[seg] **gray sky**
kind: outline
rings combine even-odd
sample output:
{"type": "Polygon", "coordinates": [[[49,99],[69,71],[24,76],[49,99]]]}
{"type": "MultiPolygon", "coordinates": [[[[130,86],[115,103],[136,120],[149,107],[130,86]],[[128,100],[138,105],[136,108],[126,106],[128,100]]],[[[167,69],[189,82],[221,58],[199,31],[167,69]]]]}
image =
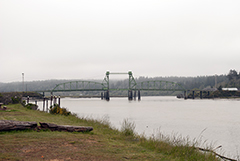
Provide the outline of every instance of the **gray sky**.
{"type": "Polygon", "coordinates": [[[240,70],[240,0],[123,0],[119,1],[111,0],[9,0],[0,0],[0,54],[1,58],[0,69],[0,82],[4,82],[21,81],[23,72],[24,72],[26,81],[53,79],[103,79],[107,70],[114,72],[119,71],[124,72],[132,70],[135,77],[142,76],[154,77],[157,76],[198,76],[220,74],[227,74],[230,69],[240,70]]]}

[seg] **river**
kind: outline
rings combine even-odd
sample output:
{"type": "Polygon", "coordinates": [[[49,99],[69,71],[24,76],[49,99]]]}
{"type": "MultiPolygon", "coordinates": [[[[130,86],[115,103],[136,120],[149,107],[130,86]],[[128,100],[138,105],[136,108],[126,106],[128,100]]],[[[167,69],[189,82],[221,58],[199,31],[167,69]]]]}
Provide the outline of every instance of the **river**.
{"type": "Polygon", "coordinates": [[[213,147],[223,146],[216,151],[217,152],[236,159],[240,150],[240,105],[240,99],[196,99],[194,100],[190,99],[186,100],[182,99],[177,99],[176,97],[166,96],[164,97],[142,97],[142,101],[128,101],[127,98],[110,98],[110,101],[104,101],[97,98],[65,98],[61,99],[61,106],[66,108],[72,112],[76,113],[81,117],[91,117],[97,119],[108,118],[112,126],[120,129],[124,119],[128,119],[130,122],[134,122],[136,125],[136,131],[139,135],[144,133],[147,136],[157,135],[159,131],[165,135],[172,136],[172,135],[177,136],[188,137],[192,140],[195,139],[202,140],[202,143],[206,141],[205,145],[213,144],[213,147]]]}

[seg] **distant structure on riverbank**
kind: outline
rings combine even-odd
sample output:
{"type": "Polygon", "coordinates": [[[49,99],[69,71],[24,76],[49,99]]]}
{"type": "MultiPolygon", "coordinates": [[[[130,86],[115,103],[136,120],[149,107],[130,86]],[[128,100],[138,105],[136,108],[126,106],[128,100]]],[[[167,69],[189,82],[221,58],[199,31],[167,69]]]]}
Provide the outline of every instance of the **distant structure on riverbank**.
{"type": "Polygon", "coordinates": [[[238,88],[222,88],[223,91],[239,91],[238,88]]]}

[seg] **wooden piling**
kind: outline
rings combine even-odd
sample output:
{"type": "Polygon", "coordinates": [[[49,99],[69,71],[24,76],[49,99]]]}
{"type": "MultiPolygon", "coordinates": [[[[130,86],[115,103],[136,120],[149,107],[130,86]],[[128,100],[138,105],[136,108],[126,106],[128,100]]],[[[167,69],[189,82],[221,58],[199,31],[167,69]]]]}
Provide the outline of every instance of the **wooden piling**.
{"type": "Polygon", "coordinates": [[[187,91],[184,91],[184,99],[187,99],[187,91]]]}
{"type": "Polygon", "coordinates": [[[200,99],[202,99],[203,98],[202,93],[204,92],[200,91],[200,99]]]}
{"type": "Polygon", "coordinates": [[[60,108],[60,94],[58,98],[58,104],[60,108]]]}
{"type": "Polygon", "coordinates": [[[43,111],[45,111],[45,96],[43,99],[43,111]]]}
{"type": "Polygon", "coordinates": [[[48,112],[48,99],[46,99],[46,112],[48,112]]]}
{"type": "Polygon", "coordinates": [[[57,102],[57,99],[55,95],[54,98],[54,102],[53,100],[54,104],[53,102],[54,106],[57,102]]]}
{"type": "Polygon", "coordinates": [[[27,96],[27,104],[29,104],[29,96],[27,96]]]}
{"type": "Polygon", "coordinates": [[[51,95],[50,104],[50,106],[52,106],[53,100],[53,95],[51,95]]]}

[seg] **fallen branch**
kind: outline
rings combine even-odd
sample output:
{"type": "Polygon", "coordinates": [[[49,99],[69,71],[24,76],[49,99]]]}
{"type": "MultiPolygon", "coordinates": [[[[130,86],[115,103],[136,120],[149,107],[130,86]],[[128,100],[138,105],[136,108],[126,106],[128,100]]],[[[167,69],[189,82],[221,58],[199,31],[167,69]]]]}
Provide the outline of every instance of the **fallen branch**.
{"type": "Polygon", "coordinates": [[[222,159],[232,161],[237,161],[237,160],[229,158],[219,154],[212,150],[200,148],[201,147],[197,147],[195,148],[201,151],[213,153],[215,155],[221,158],[222,159]]]}

